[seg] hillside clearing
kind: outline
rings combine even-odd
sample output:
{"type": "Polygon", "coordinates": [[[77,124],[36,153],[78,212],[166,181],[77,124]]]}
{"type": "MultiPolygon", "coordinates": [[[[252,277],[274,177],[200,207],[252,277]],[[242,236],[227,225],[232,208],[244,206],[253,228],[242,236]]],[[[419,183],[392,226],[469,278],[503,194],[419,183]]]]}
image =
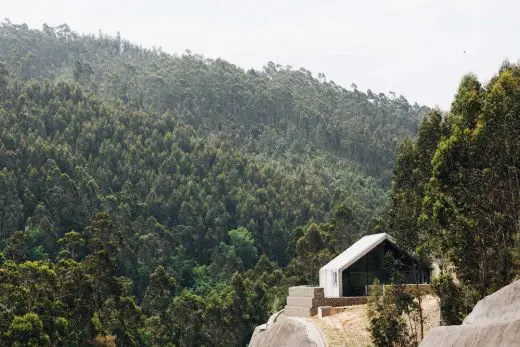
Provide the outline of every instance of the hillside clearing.
{"type": "MultiPolygon", "coordinates": [[[[370,334],[368,330],[368,318],[366,314],[366,305],[354,305],[346,308],[344,312],[322,318],[315,316],[311,318],[313,322],[322,332],[329,347],[360,346],[372,346],[370,334]]],[[[431,329],[439,325],[440,315],[439,307],[437,297],[430,295],[424,297],[422,305],[425,319],[424,331],[425,337],[431,329]]]]}

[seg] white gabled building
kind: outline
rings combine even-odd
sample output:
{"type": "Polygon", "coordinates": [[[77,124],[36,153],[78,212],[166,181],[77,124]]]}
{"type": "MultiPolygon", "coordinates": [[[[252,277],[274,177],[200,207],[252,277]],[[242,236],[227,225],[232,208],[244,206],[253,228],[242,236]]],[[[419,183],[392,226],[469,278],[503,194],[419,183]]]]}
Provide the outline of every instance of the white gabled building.
{"type": "Polygon", "coordinates": [[[319,274],[319,284],[324,290],[325,297],[332,298],[347,296],[360,296],[367,295],[369,286],[376,279],[383,283],[388,283],[390,279],[390,272],[388,268],[388,260],[393,259],[393,264],[398,267],[401,274],[403,283],[428,283],[430,279],[430,266],[420,262],[412,255],[398,247],[396,242],[389,234],[381,233],[363,237],[320,269],[319,274]]]}

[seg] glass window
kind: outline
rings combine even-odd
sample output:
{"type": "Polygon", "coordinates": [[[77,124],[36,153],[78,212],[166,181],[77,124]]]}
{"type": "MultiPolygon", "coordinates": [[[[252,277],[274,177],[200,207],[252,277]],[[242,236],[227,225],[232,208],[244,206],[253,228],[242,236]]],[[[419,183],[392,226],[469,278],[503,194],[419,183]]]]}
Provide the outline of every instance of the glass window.
{"type": "Polygon", "coordinates": [[[351,272],[350,277],[350,285],[351,287],[364,286],[366,283],[366,273],[362,272],[351,272]]]}

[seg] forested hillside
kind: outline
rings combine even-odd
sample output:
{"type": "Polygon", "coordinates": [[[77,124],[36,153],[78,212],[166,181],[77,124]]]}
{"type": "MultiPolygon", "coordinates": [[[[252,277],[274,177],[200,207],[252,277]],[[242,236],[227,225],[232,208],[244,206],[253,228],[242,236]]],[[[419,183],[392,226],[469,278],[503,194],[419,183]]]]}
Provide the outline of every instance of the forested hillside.
{"type": "Polygon", "coordinates": [[[262,71],[247,71],[220,59],[208,59],[188,51],[180,56],[172,56],[157,50],[149,51],[117,37],[99,36],[78,36],[65,25],[53,29],[45,25],[42,31],[29,30],[23,25],[14,25],[4,22],[0,30],[0,59],[4,60],[12,73],[25,79],[76,80],[85,88],[92,91],[102,98],[126,103],[139,110],[172,113],[179,119],[191,125],[201,134],[215,134],[237,147],[243,148],[265,159],[282,158],[291,161],[308,162],[317,154],[334,154],[348,168],[387,180],[391,174],[394,153],[400,139],[416,132],[420,116],[428,112],[427,108],[409,104],[403,96],[348,91],[325,78],[321,73],[316,79],[305,69],[296,70],[271,63],[267,64],[262,71]]]}
{"type": "Polygon", "coordinates": [[[5,22],[0,27],[0,158],[0,345],[74,345],[102,344],[166,346],[171,345],[245,346],[255,325],[264,322],[268,314],[282,306],[287,285],[316,282],[318,267],[361,235],[372,229],[385,205],[397,144],[406,137],[414,135],[427,108],[409,104],[404,98],[341,88],[321,75],[316,78],[304,69],[295,70],[270,63],[261,71],[244,70],[220,59],[209,59],[187,52],[179,57],[141,48],[118,37],[77,35],[65,25],[40,31],[5,22]]]}

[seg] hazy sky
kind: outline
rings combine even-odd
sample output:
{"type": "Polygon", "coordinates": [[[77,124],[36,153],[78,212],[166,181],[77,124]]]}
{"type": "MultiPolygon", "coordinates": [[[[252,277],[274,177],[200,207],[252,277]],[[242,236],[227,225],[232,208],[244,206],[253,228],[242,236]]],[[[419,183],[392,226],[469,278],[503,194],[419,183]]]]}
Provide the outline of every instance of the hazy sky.
{"type": "Polygon", "coordinates": [[[260,68],[269,61],[298,68],[303,66],[316,74],[322,72],[330,79],[346,87],[355,82],[360,89],[387,93],[391,91],[405,96],[409,101],[447,109],[462,75],[469,72],[476,73],[484,82],[497,71],[502,61],[507,58],[516,63],[520,57],[520,19],[520,2],[511,0],[358,0],[354,1],[342,0],[264,0],[260,1],[236,0],[223,1],[195,0],[0,0],[0,18],[8,17],[13,23],[26,23],[33,28],[40,28],[44,22],[52,26],[67,23],[78,33],[96,33],[100,30],[114,36],[118,30],[124,38],[147,47],[157,46],[169,53],[182,53],[187,49],[211,58],[220,57],[246,68],[260,68]]]}

